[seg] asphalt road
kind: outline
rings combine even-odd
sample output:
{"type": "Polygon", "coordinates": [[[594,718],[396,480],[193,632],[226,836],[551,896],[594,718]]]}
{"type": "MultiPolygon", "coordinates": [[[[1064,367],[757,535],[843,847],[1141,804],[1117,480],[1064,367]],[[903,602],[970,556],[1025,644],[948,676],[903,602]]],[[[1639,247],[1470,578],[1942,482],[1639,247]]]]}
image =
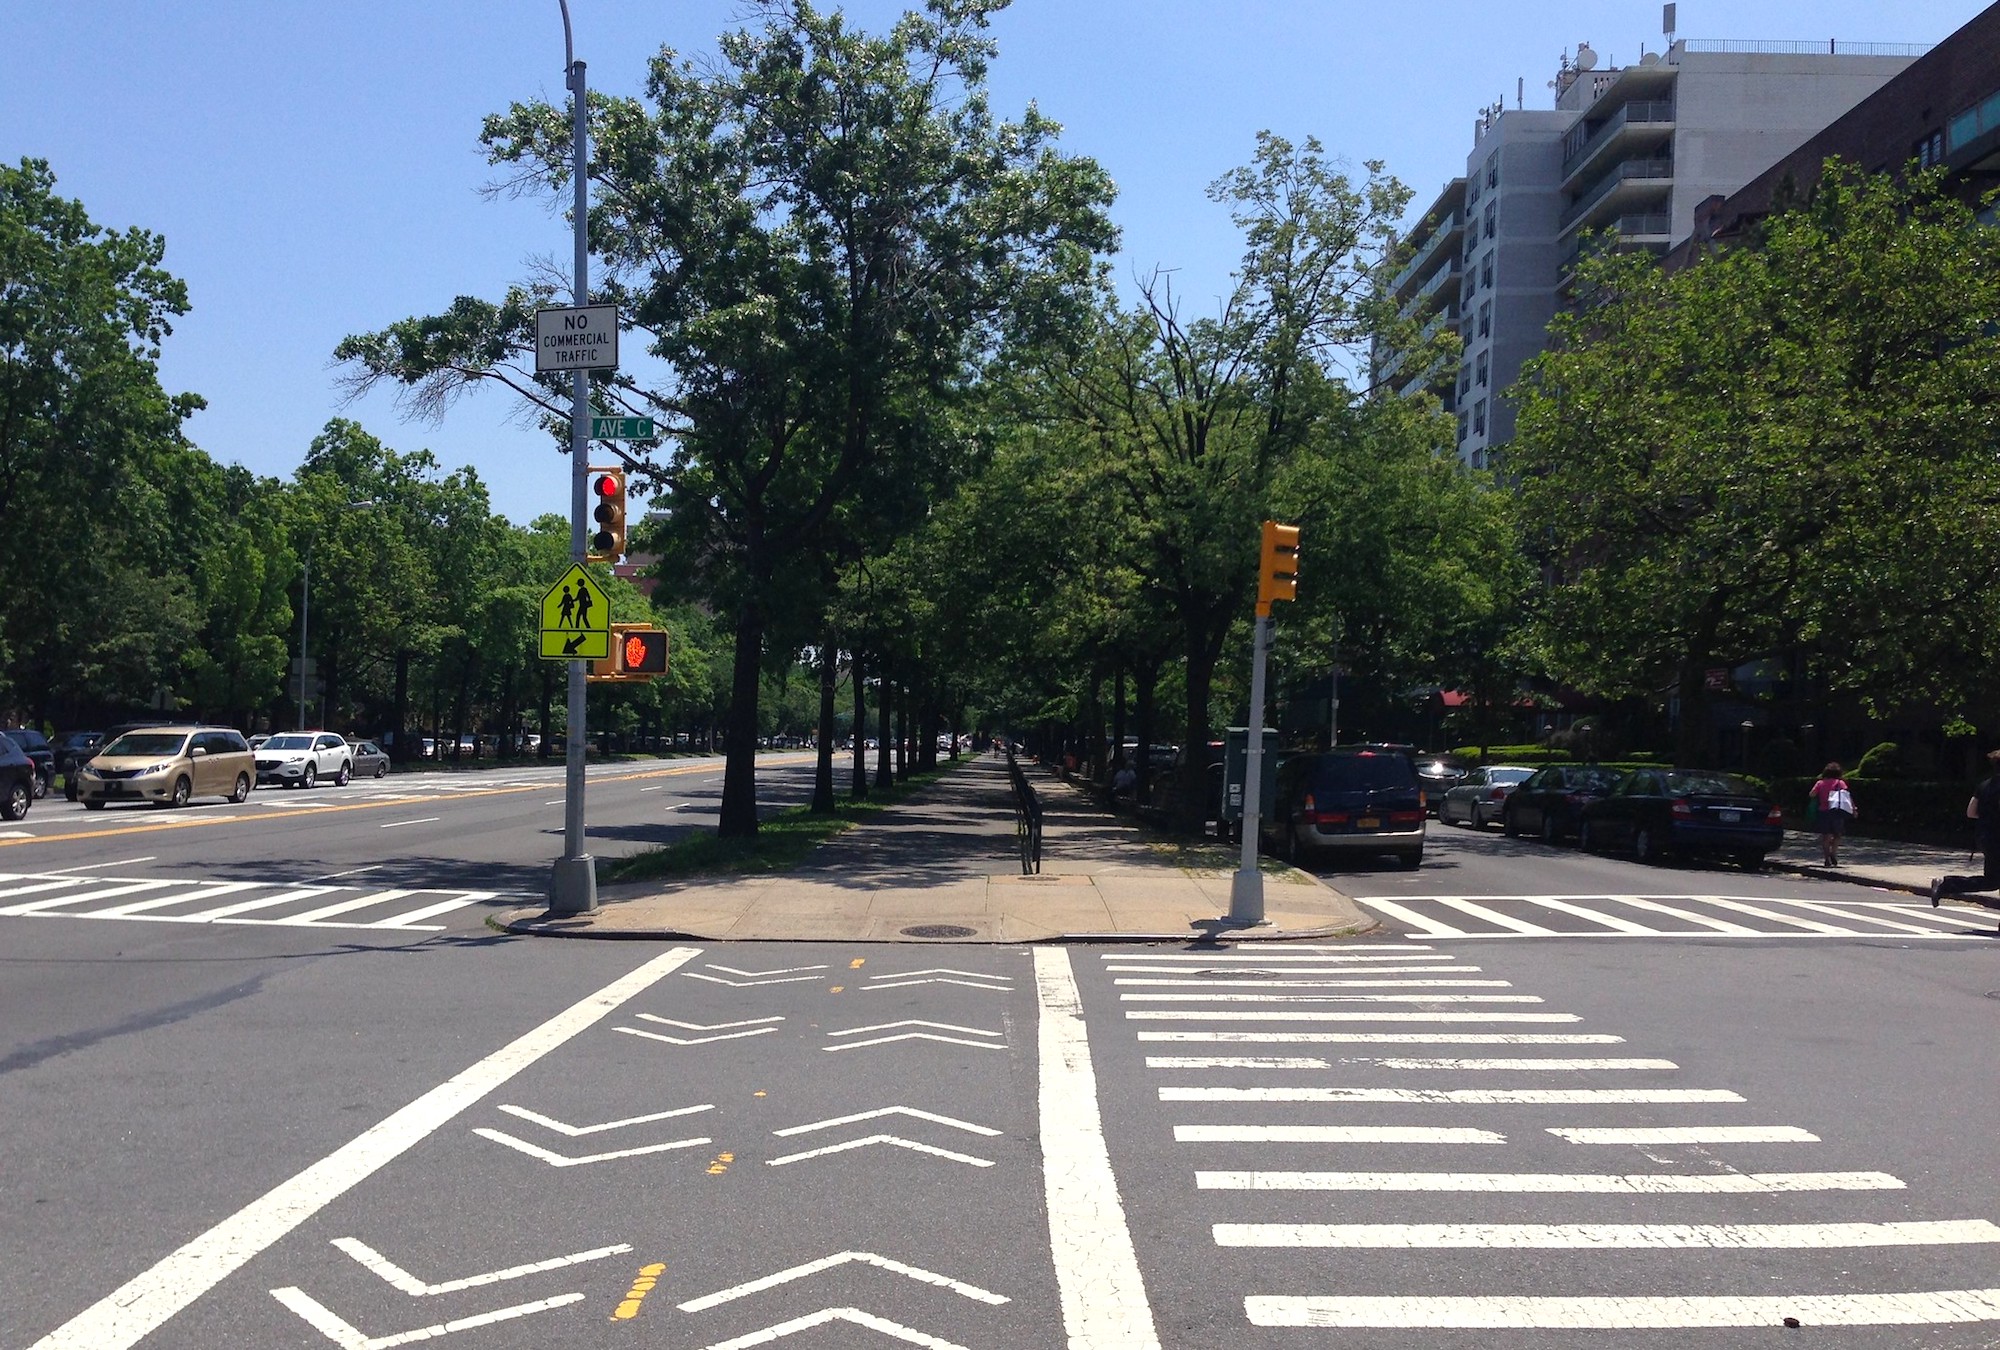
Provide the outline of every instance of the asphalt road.
{"type": "MultiPolygon", "coordinates": [[[[1984,923],[1863,888],[1707,867],[1650,868],[1445,829],[1420,872],[1345,870],[1339,880],[1389,923],[1378,938],[1321,947],[1206,949],[741,944],[697,947],[281,925],[62,921],[54,910],[0,917],[0,1346],[87,1347],[687,1346],[1175,1347],[1675,1346],[1990,1347],[2000,1336],[2000,1194],[1984,1132],[2000,1104],[1979,1052],[2000,1021],[2000,956],[1984,923]]],[[[486,817],[514,811],[521,793],[434,803],[461,827],[410,849],[429,868],[475,857],[486,817]]],[[[283,837],[329,869],[362,846],[356,812],[295,817],[283,837]]],[[[251,844],[273,828],[248,823],[187,833],[251,844]]]]}

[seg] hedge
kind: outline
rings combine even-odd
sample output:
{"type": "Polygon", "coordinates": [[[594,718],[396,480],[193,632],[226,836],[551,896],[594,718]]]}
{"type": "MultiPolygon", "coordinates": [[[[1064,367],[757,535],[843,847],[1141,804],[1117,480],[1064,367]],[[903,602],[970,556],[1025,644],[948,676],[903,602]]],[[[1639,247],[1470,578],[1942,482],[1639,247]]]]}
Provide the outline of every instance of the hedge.
{"type": "MultiPolygon", "coordinates": [[[[1973,825],[1965,818],[1965,804],[1973,789],[1971,784],[1853,776],[1846,779],[1856,800],[1856,815],[1847,832],[1860,837],[1960,847],[1970,846],[1973,825]]],[[[1805,806],[1813,778],[1791,777],[1771,780],[1774,799],[1784,806],[1788,828],[1811,829],[1805,806]]]]}

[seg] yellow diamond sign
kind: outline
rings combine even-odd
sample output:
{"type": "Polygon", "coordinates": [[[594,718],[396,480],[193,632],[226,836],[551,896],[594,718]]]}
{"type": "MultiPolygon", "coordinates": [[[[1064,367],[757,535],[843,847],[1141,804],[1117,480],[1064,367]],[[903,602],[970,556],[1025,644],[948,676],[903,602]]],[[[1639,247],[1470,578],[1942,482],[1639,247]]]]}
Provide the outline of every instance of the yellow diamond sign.
{"type": "Polygon", "coordinates": [[[540,656],[552,660],[604,660],[610,658],[610,607],[604,589],[579,565],[573,564],[541,600],[540,656]]]}

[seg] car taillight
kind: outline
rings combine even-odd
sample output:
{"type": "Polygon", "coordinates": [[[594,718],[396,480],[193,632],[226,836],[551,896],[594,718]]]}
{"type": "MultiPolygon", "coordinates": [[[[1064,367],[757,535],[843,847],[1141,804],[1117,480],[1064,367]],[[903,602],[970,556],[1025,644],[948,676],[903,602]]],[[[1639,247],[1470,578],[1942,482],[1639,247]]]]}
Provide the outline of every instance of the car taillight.
{"type": "Polygon", "coordinates": [[[1671,805],[1671,814],[1676,818],[1692,818],[1694,813],[1690,804],[1684,800],[1676,800],[1671,805]]]}
{"type": "Polygon", "coordinates": [[[1428,795],[1426,791],[1420,789],[1418,795],[1418,807],[1427,809],[1428,805],[1428,795]]]}
{"type": "Polygon", "coordinates": [[[1783,807],[1773,804],[1767,814],[1767,824],[1774,825],[1783,825],[1783,807]]]}
{"type": "Polygon", "coordinates": [[[1421,810],[1414,811],[1396,811],[1389,813],[1388,820],[1391,825],[1409,825],[1422,823],[1425,818],[1425,812],[1421,810]]]}

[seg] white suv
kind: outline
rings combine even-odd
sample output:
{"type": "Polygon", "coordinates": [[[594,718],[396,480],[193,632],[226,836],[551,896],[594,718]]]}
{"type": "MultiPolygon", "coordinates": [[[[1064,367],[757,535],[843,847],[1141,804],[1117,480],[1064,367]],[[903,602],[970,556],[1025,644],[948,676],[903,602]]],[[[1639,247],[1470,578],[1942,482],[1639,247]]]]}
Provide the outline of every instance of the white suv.
{"type": "Polygon", "coordinates": [[[258,783],[310,788],[320,779],[330,777],[339,786],[346,786],[352,775],[352,749],[341,735],[320,731],[274,734],[257,749],[255,760],[258,783]]]}

